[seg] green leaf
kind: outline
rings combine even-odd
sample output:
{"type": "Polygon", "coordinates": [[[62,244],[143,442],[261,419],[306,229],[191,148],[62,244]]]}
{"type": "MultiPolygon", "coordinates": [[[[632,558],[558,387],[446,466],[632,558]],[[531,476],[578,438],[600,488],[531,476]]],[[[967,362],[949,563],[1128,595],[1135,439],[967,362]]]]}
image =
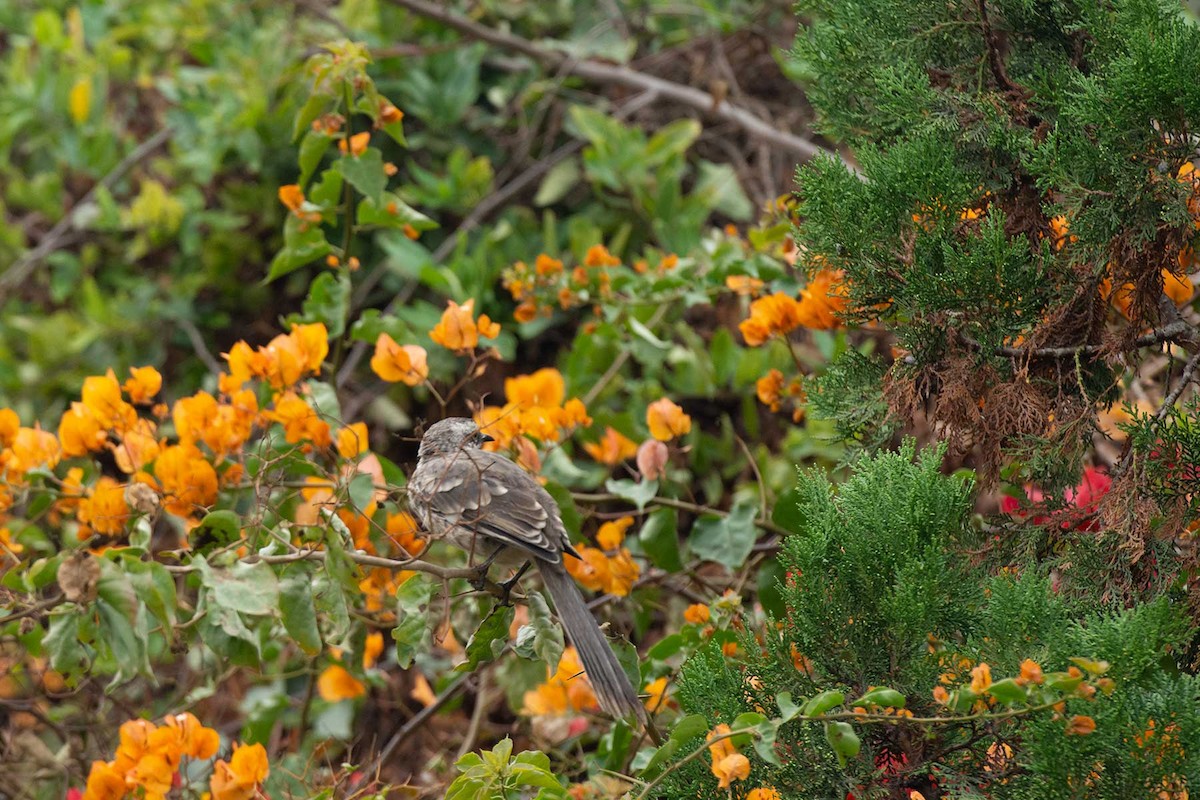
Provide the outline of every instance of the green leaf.
{"type": "Polygon", "coordinates": [[[228,609],[254,616],[272,615],[279,605],[279,585],[275,574],[269,565],[260,561],[252,563],[237,562],[230,568],[214,568],[200,555],[192,560],[200,569],[202,583],[209,589],[209,601],[228,609]]]}
{"type": "Polygon", "coordinates": [[[1024,687],[1017,683],[1015,679],[1011,678],[1007,678],[993,683],[988,687],[987,692],[993,696],[998,702],[1009,704],[1023,702],[1027,699],[1027,693],[1024,687]]]}
{"type": "Polygon", "coordinates": [[[843,703],[845,698],[844,693],[837,690],[827,690],[818,694],[812,698],[805,704],[803,714],[807,717],[818,716],[823,714],[843,703]]]}
{"type": "Polygon", "coordinates": [[[778,497],[772,512],[772,522],[793,533],[801,533],[805,531],[804,518],[799,507],[800,494],[796,488],[791,488],[778,497]]]}
{"type": "Polygon", "coordinates": [[[757,538],[757,529],[755,525],[756,506],[751,503],[742,503],[735,506],[728,515],[705,514],[698,518],[693,527],[689,540],[693,553],[700,558],[721,564],[730,570],[738,569],[745,563],[757,538]]]}
{"type": "Polygon", "coordinates": [[[272,260],[265,282],[271,282],[333,252],[332,248],[326,239],[320,225],[302,221],[294,215],[289,215],[285,227],[285,246],[272,260]]]}
{"type": "Polygon", "coordinates": [[[825,735],[837,758],[840,766],[844,768],[848,759],[857,756],[860,750],[861,743],[852,726],[845,722],[825,722],[825,735]]]}
{"type": "Polygon", "coordinates": [[[300,172],[297,182],[299,186],[304,187],[312,175],[332,141],[332,137],[318,131],[310,129],[302,139],[299,151],[299,162],[300,172]]]}
{"type": "Polygon", "coordinates": [[[387,177],[384,171],[384,164],[381,151],[373,147],[368,147],[360,156],[344,155],[333,165],[358,192],[375,203],[377,207],[383,207],[382,196],[387,183],[387,177]]]}
{"type": "Polygon", "coordinates": [[[177,598],[175,582],[169,572],[161,564],[152,561],[148,562],[129,558],[123,564],[135,592],[149,611],[161,622],[163,634],[168,643],[172,642],[174,635],[174,627],[177,621],[177,598]]]}
{"type": "Polygon", "coordinates": [[[698,121],[690,119],[680,119],[665,126],[655,133],[648,141],[644,156],[647,166],[653,167],[661,164],[672,156],[681,155],[686,152],[701,134],[702,128],[698,121]]]}
{"type": "Polygon", "coordinates": [[[797,705],[793,700],[790,692],[780,692],[776,697],[776,701],[781,713],[781,718],[783,722],[789,721],[799,715],[802,711],[801,706],[797,705]]]}
{"type": "Polygon", "coordinates": [[[667,740],[657,750],[646,765],[641,774],[642,779],[652,779],[659,769],[667,763],[677,751],[697,737],[707,732],[709,728],[708,722],[705,716],[698,714],[693,714],[680,719],[673,728],[667,740]]]}
{"type": "Polygon", "coordinates": [[[229,510],[218,510],[206,514],[199,524],[190,534],[191,538],[196,539],[203,537],[211,538],[217,545],[222,546],[232,543],[240,538],[242,520],[238,514],[229,510]]]}
{"type": "Polygon", "coordinates": [[[541,659],[551,671],[556,670],[564,649],[563,631],[553,620],[549,607],[540,593],[533,593],[528,596],[528,606],[530,621],[519,629],[516,643],[514,648],[521,657],[533,660],[541,659]]]}
{"type": "Polygon", "coordinates": [[[406,203],[396,194],[389,192],[383,192],[381,198],[377,201],[367,196],[359,203],[356,214],[356,224],[365,227],[370,226],[397,229],[403,229],[407,224],[420,232],[437,228],[438,224],[406,203]]]}
{"type": "Polygon", "coordinates": [[[664,661],[682,650],[686,643],[684,637],[678,633],[675,633],[665,636],[653,645],[646,653],[647,659],[660,661],[664,661]]]}
{"type": "Polygon", "coordinates": [[[681,572],[684,568],[680,552],[677,528],[677,510],[668,508],[657,509],[647,517],[639,532],[639,539],[646,554],[654,565],[669,572],[681,572]]]}
{"type": "Polygon", "coordinates": [[[280,609],[282,622],[289,635],[306,654],[315,655],[321,651],[323,644],[320,633],[314,601],[312,576],[300,570],[294,570],[280,581],[280,609]]]}
{"type": "Polygon", "coordinates": [[[340,337],[345,330],[349,310],[352,287],[349,275],[341,271],[337,272],[323,271],[311,282],[308,295],[303,304],[303,318],[309,322],[321,322],[325,324],[331,338],[340,337]]]}
{"type": "Polygon", "coordinates": [[[359,512],[368,507],[374,500],[376,489],[374,476],[360,472],[351,479],[349,486],[350,501],[359,512]]]}
{"type": "Polygon", "coordinates": [[[574,158],[568,158],[552,167],[543,178],[533,201],[536,207],[544,207],[555,203],[562,199],[569,191],[580,183],[581,176],[578,164],[574,158]]]}
{"type": "Polygon", "coordinates": [[[79,627],[81,617],[84,612],[80,610],[71,610],[66,613],[51,615],[48,631],[42,642],[52,668],[64,674],[75,674],[81,671],[89,657],[86,649],[79,639],[80,635],[79,627]]]}
{"type": "Polygon", "coordinates": [[[435,587],[428,579],[418,573],[410,577],[400,586],[396,593],[397,625],[392,632],[396,645],[396,662],[403,668],[407,669],[412,663],[430,629],[426,616],[427,607],[435,587]]]}
{"type": "Polygon", "coordinates": [[[509,643],[509,630],[515,610],[510,606],[497,606],[487,615],[467,641],[467,660],[456,667],[461,672],[471,672],[483,663],[496,660],[504,650],[504,646],[509,643]]]}
{"type": "Polygon", "coordinates": [[[861,707],[876,706],[898,708],[904,708],[906,701],[905,696],[893,689],[881,687],[869,691],[856,700],[849,703],[850,707],[861,707]]]}
{"type": "Polygon", "coordinates": [[[634,504],[641,511],[657,494],[659,484],[657,480],[636,482],[626,479],[619,480],[609,479],[605,484],[607,491],[634,504]]]}

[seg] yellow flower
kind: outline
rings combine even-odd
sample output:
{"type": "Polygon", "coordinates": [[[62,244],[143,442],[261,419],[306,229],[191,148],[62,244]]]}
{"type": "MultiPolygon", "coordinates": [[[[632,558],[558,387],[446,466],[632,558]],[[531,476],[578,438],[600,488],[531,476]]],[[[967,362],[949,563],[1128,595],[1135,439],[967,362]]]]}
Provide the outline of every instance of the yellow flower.
{"type": "Polygon", "coordinates": [[[609,466],[615,466],[635,455],[637,451],[637,444],[610,426],[605,431],[603,438],[597,443],[583,443],[583,449],[595,460],[609,466]]]}
{"type": "Polygon", "coordinates": [[[709,606],[697,603],[689,606],[684,613],[684,618],[686,622],[693,624],[703,624],[708,622],[711,617],[711,612],[709,606]]]}
{"type": "Polygon", "coordinates": [[[333,702],[360,697],[366,693],[365,685],[357,679],[344,668],[338,665],[331,665],[324,670],[318,678],[317,687],[320,697],[327,702],[333,702]]]}
{"type": "Polygon", "coordinates": [[[665,442],[679,436],[686,435],[691,429],[691,417],[683,412],[682,408],[667,398],[663,398],[647,406],[646,419],[651,435],[656,439],[665,442]]]}
{"type": "Polygon", "coordinates": [[[402,382],[410,386],[416,386],[424,382],[428,376],[427,355],[425,349],[417,345],[400,345],[386,333],[381,333],[376,343],[374,354],[370,362],[371,368],[381,379],[391,382],[402,382]]]}
{"type": "Polygon", "coordinates": [[[78,78],[70,89],[68,97],[68,110],[73,121],[79,125],[88,119],[90,113],[92,97],[92,82],[90,77],[85,75],[78,78]]]}
{"type": "Polygon", "coordinates": [[[134,404],[142,405],[151,403],[161,389],[163,380],[162,376],[153,366],[130,368],[131,378],[127,379],[123,385],[124,390],[134,404]]]}
{"type": "Polygon", "coordinates": [[[276,399],[274,409],[265,413],[266,419],[283,424],[286,442],[295,444],[306,440],[321,448],[328,447],[332,442],[329,424],[320,417],[317,412],[295,393],[290,391],[276,399]]]}
{"type": "Polygon", "coordinates": [[[340,429],[337,436],[337,449],[340,456],[345,459],[354,459],[370,448],[367,428],[365,422],[358,422],[340,429]]]}
{"type": "Polygon", "coordinates": [[[24,546],[18,542],[13,541],[11,530],[7,527],[0,527],[0,563],[24,551],[24,546]]]}
{"type": "MultiPolygon", "coordinates": [[[[719,788],[728,790],[733,780],[744,780],[749,776],[750,766],[748,759],[737,750],[730,738],[724,738],[709,745],[710,754],[712,759],[712,774],[719,779],[719,788]]],[[[707,735],[707,741],[712,742],[715,738],[731,733],[730,727],[726,724],[719,724],[707,735]]]]}
{"type": "Polygon", "coordinates": [[[500,326],[492,321],[485,315],[481,315],[476,323],[474,319],[474,300],[472,299],[460,305],[453,301],[449,301],[440,321],[430,332],[430,337],[434,342],[454,351],[463,351],[475,348],[478,344],[480,338],[494,338],[499,335],[500,326]]]}
{"type": "Polygon", "coordinates": [[[419,529],[415,520],[412,515],[406,512],[399,512],[387,515],[385,527],[388,537],[408,555],[412,556],[420,554],[424,548],[424,540],[418,536],[419,529]]]}
{"type": "Polygon", "coordinates": [[[507,401],[523,408],[536,407],[554,407],[562,405],[565,395],[565,382],[560,372],[552,368],[543,368],[531,374],[505,379],[505,393],[507,401]]]}

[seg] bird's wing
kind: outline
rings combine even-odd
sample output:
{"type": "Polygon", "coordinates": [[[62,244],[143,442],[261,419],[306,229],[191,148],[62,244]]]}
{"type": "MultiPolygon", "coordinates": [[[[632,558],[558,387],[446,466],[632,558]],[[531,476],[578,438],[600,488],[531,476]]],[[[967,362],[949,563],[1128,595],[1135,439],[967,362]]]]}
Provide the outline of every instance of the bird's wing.
{"type": "Polygon", "coordinates": [[[562,550],[572,552],[554,501],[535,480],[514,463],[501,455],[481,450],[464,450],[454,453],[423,458],[409,483],[410,502],[418,513],[419,523],[428,524],[423,515],[448,528],[457,527],[516,547],[543,561],[560,562],[562,550]]]}

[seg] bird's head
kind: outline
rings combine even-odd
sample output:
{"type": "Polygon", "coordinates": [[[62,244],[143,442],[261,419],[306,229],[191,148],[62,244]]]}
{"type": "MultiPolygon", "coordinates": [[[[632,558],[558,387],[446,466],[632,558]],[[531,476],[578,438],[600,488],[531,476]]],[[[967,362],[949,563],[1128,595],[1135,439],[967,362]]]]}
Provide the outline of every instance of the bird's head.
{"type": "Polygon", "coordinates": [[[479,449],[486,442],[493,441],[492,437],[482,432],[472,418],[450,417],[439,421],[428,428],[423,435],[419,449],[418,458],[423,457],[429,454],[448,454],[471,448],[479,449]]]}

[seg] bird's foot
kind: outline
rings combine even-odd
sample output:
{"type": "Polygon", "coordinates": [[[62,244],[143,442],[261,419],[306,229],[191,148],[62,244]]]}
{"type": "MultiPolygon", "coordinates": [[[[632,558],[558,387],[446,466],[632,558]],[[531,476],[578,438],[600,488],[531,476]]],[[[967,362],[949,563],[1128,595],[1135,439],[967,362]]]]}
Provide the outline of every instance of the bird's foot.
{"type": "Polygon", "coordinates": [[[512,605],[510,594],[522,576],[528,569],[532,562],[526,561],[520,569],[509,579],[499,584],[502,593],[500,598],[500,605],[505,606],[512,605]]]}

